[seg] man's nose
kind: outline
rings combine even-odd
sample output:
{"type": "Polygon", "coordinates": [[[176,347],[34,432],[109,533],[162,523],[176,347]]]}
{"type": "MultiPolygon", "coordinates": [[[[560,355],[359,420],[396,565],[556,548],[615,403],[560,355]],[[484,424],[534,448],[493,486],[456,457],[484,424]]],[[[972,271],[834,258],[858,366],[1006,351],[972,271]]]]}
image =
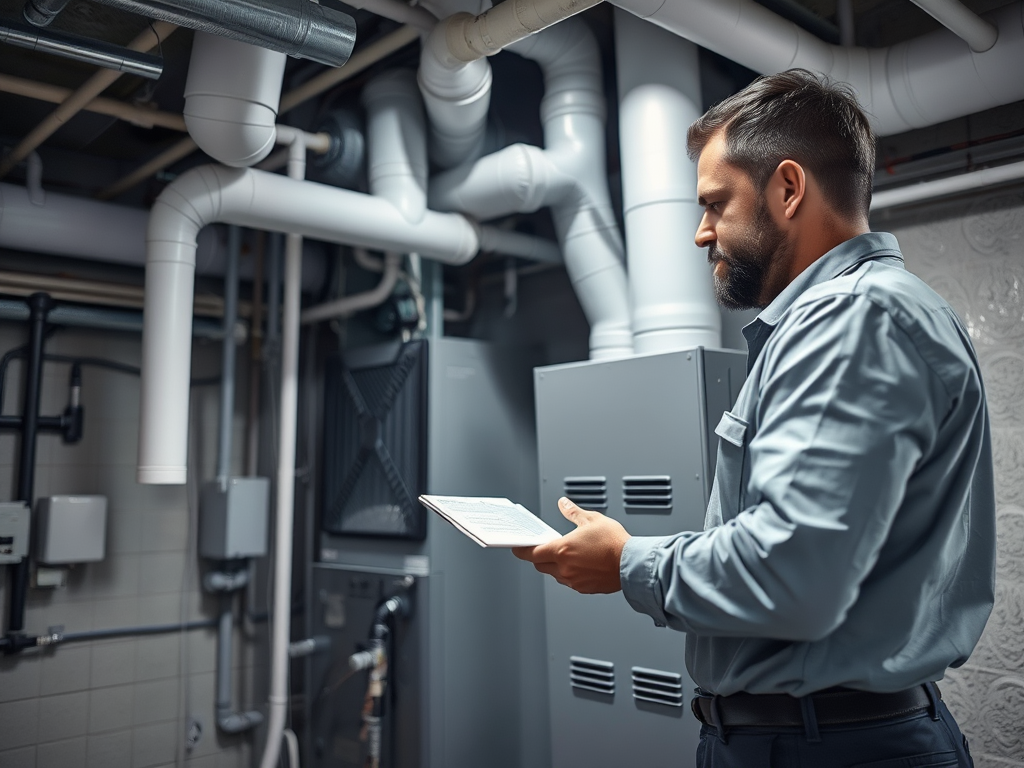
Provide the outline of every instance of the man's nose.
{"type": "Polygon", "coordinates": [[[700,248],[706,248],[716,241],[716,236],[715,231],[710,222],[706,212],[702,218],[695,235],[695,244],[700,248]]]}

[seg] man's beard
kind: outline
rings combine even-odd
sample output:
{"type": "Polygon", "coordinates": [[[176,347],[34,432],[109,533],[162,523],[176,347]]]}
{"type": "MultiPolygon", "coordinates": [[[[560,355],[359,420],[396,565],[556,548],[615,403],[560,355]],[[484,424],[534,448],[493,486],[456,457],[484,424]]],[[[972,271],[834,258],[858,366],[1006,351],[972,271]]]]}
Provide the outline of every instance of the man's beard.
{"type": "Polygon", "coordinates": [[[741,241],[730,246],[728,253],[721,249],[717,241],[709,246],[708,261],[713,265],[720,261],[725,263],[724,275],[720,278],[716,269],[713,279],[716,298],[719,304],[728,309],[740,310],[765,307],[780,291],[765,291],[769,283],[777,283],[781,276],[773,273],[773,268],[789,250],[784,233],[772,219],[765,203],[760,200],[751,226],[741,241]]]}

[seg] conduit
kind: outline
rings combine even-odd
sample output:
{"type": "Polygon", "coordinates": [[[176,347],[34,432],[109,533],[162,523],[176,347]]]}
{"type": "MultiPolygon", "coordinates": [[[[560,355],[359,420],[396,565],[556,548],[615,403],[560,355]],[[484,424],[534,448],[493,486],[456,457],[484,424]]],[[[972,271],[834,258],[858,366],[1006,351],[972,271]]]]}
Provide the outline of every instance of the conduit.
{"type": "MultiPolygon", "coordinates": [[[[281,98],[279,114],[286,112],[361,72],[373,64],[418,39],[420,34],[417,28],[406,26],[368,45],[353,55],[346,66],[325,71],[281,98]]],[[[98,199],[107,200],[114,198],[137,184],[192,153],[198,147],[191,138],[186,138],[156,156],[142,166],[103,189],[97,195],[98,199]]]]}
{"type": "Polygon", "coordinates": [[[684,130],[703,113],[697,47],[692,43],[615,8],[615,45],[619,101],[620,150],[626,246],[628,257],[634,351],[639,354],[671,351],[699,346],[721,347],[721,316],[714,295],[705,253],[693,243],[703,212],[697,201],[697,169],[686,153],[684,130]]]}
{"type": "Polygon", "coordinates": [[[389,252],[385,256],[382,276],[380,281],[373,289],[358,294],[350,295],[312,307],[302,312],[301,323],[307,324],[335,318],[346,317],[359,311],[377,306],[384,302],[391,294],[397,281],[401,259],[399,254],[389,252]]]}
{"type": "Polygon", "coordinates": [[[1007,74],[1024,70],[1024,5],[1018,1],[983,16],[998,29],[997,43],[984,53],[976,52],[946,28],[887,48],[871,49],[830,45],[751,0],[723,0],[713,3],[700,0],[612,0],[613,4],[762,74],[776,73],[792,67],[802,67],[852,84],[878,135],[885,136],[927,126],[1024,99],[1024,78],[1007,74]]]}
{"type": "MultiPolygon", "coordinates": [[[[261,768],[273,768],[277,765],[285,729],[289,688],[289,659],[295,480],[301,287],[302,253],[301,235],[293,231],[286,234],[279,429],[275,519],[275,536],[271,641],[271,672],[267,739],[260,764],[261,768]]],[[[298,185],[305,176],[305,150],[303,134],[295,131],[287,177],[298,185]]]]}
{"type": "MultiPolygon", "coordinates": [[[[6,176],[14,166],[20,162],[65,123],[120,77],[122,73],[107,69],[97,72],[92,76],[34,129],[0,162],[0,178],[6,176]]],[[[157,23],[149,26],[126,47],[133,51],[148,51],[156,47],[176,29],[176,25],[165,23],[157,23]]]]}
{"type": "Polygon", "coordinates": [[[978,189],[1017,182],[1024,179],[1024,161],[974,171],[956,176],[929,181],[874,193],[872,197],[870,208],[872,212],[978,189]]]}
{"type": "Polygon", "coordinates": [[[631,355],[633,349],[623,247],[608,193],[604,156],[604,102],[599,53],[592,35],[583,20],[569,20],[510,46],[510,50],[540,63],[545,79],[545,94],[541,107],[546,149],[514,144],[471,165],[440,174],[431,181],[429,196],[431,206],[441,210],[459,210],[484,220],[516,212],[528,212],[550,205],[567,270],[591,327],[590,348],[593,359],[631,355]]]}
{"type": "MultiPolygon", "coordinates": [[[[184,118],[180,115],[132,105],[113,99],[98,97],[87,104],[82,110],[117,118],[141,127],[150,128],[158,126],[180,131],[186,131],[184,118]]],[[[57,104],[64,102],[73,92],[69,89],[0,73],[0,91],[57,104]]]]}
{"type": "Polygon", "coordinates": [[[972,51],[980,53],[989,50],[995,43],[998,37],[998,29],[991,23],[982,19],[957,0],[911,0],[919,7],[938,21],[968,44],[972,51]]]}

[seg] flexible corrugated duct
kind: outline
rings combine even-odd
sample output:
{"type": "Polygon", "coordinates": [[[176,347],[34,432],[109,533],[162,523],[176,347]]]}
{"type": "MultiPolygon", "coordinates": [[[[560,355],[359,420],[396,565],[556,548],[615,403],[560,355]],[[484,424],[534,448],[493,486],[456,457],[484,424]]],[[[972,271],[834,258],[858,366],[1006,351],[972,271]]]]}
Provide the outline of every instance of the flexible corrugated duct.
{"type": "Polygon", "coordinates": [[[615,5],[765,75],[800,66],[852,84],[877,133],[884,136],[926,126],[1024,99],[1024,25],[1024,6],[1018,1],[983,16],[998,28],[998,38],[994,46],[982,53],[972,51],[967,43],[945,28],[887,48],[871,49],[830,45],[751,0],[611,0],[615,5]]]}

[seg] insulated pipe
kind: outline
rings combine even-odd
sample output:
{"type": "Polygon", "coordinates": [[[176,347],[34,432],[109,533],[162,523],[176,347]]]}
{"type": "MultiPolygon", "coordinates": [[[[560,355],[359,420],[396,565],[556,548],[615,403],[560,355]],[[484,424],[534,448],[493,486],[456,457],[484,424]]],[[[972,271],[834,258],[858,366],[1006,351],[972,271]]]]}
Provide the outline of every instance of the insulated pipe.
{"type": "Polygon", "coordinates": [[[249,44],[196,31],[184,93],[185,98],[184,119],[190,135],[197,145],[212,158],[232,167],[250,166],[266,157],[273,148],[277,139],[275,126],[286,60],[286,55],[249,44]]]}
{"type": "Polygon", "coordinates": [[[1007,73],[1019,72],[1024,64],[1024,6],[1020,1],[997,9],[983,17],[999,30],[996,44],[984,53],[977,53],[950,31],[943,29],[887,48],[871,49],[830,45],[751,0],[723,0],[713,3],[691,0],[613,0],[613,4],[762,74],[774,73],[799,66],[852,84],[878,135],[884,136],[930,125],[1024,99],[1024,78],[1007,73]]]}
{"type": "Polygon", "coordinates": [[[425,123],[414,75],[410,70],[391,70],[370,81],[363,90],[362,100],[367,112],[367,169],[370,194],[389,201],[409,223],[416,224],[423,220],[426,211],[427,177],[428,172],[425,123]]]}
{"type": "Polygon", "coordinates": [[[686,128],[702,114],[698,53],[695,44],[652,26],[620,9],[615,9],[615,46],[618,81],[620,140],[624,216],[635,353],[667,352],[698,346],[717,348],[721,346],[721,315],[714,295],[705,253],[693,243],[703,212],[697,201],[697,166],[688,158],[683,138],[686,128]]]}
{"type": "Polygon", "coordinates": [[[991,23],[981,18],[957,0],[911,0],[919,7],[967,43],[974,52],[980,53],[989,50],[995,43],[998,37],[998,29],[991,23]]]}
{"type": "Polygon", "coordinates": [[[959,175],[905,186],[873,193],[870,210],[875,211],[983,188],[1013,183],[1024,179],[1024,161],[1018,162],[975,171],[959,175]]]}
{"type": "Polygon", "coordinates": [[[345,317],[362,310],[380,305],[391,295],[398,278],[401,256],[395,253],[388,253],[385,257],[383,274],[378,284],[371,290],[347,296],[309,308],[301,313],[301,323],[307,324],[335,318],[345,317]]]}
{"type": "Polygon", "coordinates": [[[35,51],[116,71],[125,74],[131,74],[154,80],[162,76],[163,62],[161,58],[108,43],[67,33],[41,29],[11,21],[0,23],[0,42],[35,51]]]}
{"type": "Polygon", "coordinates": [[[248,169],[202,166],[180,176],[161,193],[151,210],[147,240],[147,262],[138,478],[141,483],[184,483],[186,475],[188,385],[191,355],[188,327],[192,312],[196,240],[199,230],[208,223],[221,222],[262,229],[291,231],[326,241],[404,252],[416,252],[449,263],[466,263],[479,249],[479,236],[473,225],[461,216],[428,211],[418,224],[410,224],[389,202],[364,194],[248,169]]]}
{"type": "Polygon", "coordinates": [[[308,0],[95,0],[101,4],[146,17],[174,23],[183,27],[212,34],[334,67],[343,66],[348,60],[354,46],[356,30],[353,19],[344,13],[308,0]]]}
{"type": "Polygon", "coordinates": [[[470,163],[480,157],[484,144],[492,81],[490,64],[482,58],[464,62],[454,57],[449,50],[445,26],[439,23],[423,41],[417,78],[431,126],[431,160],[442,169],[470,163]]]}
{"type": "Polygon", "coordinates": [[[454,58],[466,62],[493,55],[536,32],[540,31],[598,4],[602,0],[535,0],[528,2],[521,0],[506,0],[477,16],[466,13],[457,13],[442,22],[448,49],[454,58]]]}
{"type": "Polygon", "coordinates": [[[26,21],[37,27],[44,27],[49,25],[52,21],[66,6],[69,0],[28,0],[23,7],[23,15],[26,21]]]}

